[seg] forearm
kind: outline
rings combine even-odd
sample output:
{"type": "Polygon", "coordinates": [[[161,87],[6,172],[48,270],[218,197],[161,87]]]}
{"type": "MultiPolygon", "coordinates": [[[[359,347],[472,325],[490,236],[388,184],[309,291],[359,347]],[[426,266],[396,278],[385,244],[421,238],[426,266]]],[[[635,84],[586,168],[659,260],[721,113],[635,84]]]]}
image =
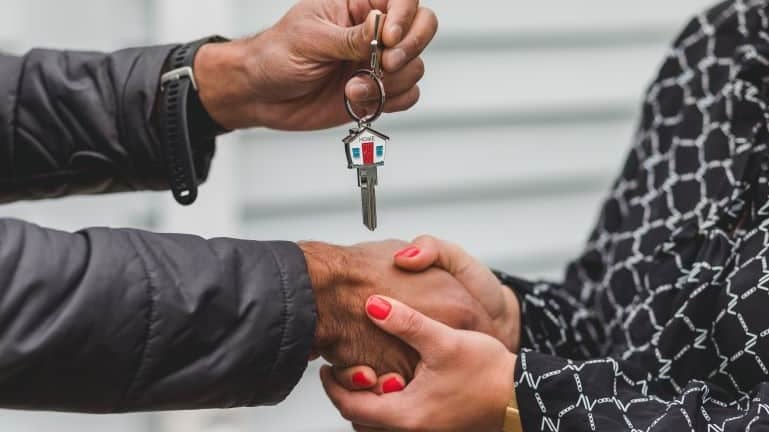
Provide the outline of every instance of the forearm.
{"type": "Polygon", "coordinates": [[[626,362],[610,358],[603,358],[586,361],[575,361],[554,357],[531,351],[524,351],[519,358],[515,376],[517,401],[525,431],[555,430],[582,431],[604,430],[701,431],[747,431],[756,423],[763,424],[766,420],[769,403],[769,383],[754,382],[749,392],[735,393],[716,383],[719,378],[713,377],[714,383],[693,379],[675,381],[675,389],[666,378],[654,377],[626,362]]]}
{"type": "MultiPolygon", "coordinates": [[[[0,108],[0,202],[55,197],[72,194],[167,189],[168,183],[164,154],[152,121],[159,89],[162,68],[173,46],[159,46],[124,50],[108,54],[102,53],[43,50],[34,50],[22,57],[0,56],[0,67],[5,73],[0,84],[0,96],[4,102],[0,108]]],[[[214,148],[198,149],[196,167],[204,179],[214,148]]]]}
{"type": "Polygon", "coordinates": [[[176,409],[220,408],[275,403],[283,399],[298,381],[306,366],[315,328],[315,306],[304,259],[297,246],[289,243],[266,243],[226,239],[204,240],[193,236],[161,235],[132,230],[93,229],[74,234],[48,230],[18,221],[2,220],[0,226],[3,242],[0,248],[0,329],[0,406],[7,408],[91,412],[115,412],[176,409]]]}

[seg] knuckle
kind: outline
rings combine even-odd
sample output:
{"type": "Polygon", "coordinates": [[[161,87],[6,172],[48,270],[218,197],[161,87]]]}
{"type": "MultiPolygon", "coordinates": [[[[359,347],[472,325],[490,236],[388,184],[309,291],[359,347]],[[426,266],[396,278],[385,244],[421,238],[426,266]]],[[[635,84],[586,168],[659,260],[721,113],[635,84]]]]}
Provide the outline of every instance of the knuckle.
{"type": "Polygon", "coordinates": [[[415,243],[416,242],[433,246],[438,242],[437,238],[433,236],[428,234],[423,234],[425,235],[421,235],[415,239],[415,243]]]}
{"type": "Polygon", "coordinates": [[[358,47],[355,32],[345,32],[343,43],[344,48],[349,54],[353,55],[357,54],[359,50],[358,47]]]}
{"type": "Polygon", "coordinates": [[[422,9],[426,19],[431,26],[433,28],[437,30],[439,26],[439,19],[437,15],[434,10],[430,8],[424,7],[420,9],[422,9]]]}
{"type": "Polygon", "coordinates": [[[415,69],[416,81],[420,81],[424,76],[426,72],[426,68],[424,60],[422,58],[418,58],[415,62],[415,69]]]}
{"type": "Polygon", "coordinates": [[[446,338],[441,344],[442,350],[449,356],[453,356],[458,353],[462,351],[462,345],[460,341],[456,338],[446,338]]]}
{"type": "Polygon", "coordinates": [[[421,92],[420,88],[417,86],[415,86],[411,97],[408,101],[408,107],[410,107],[418,103],[421,97],[421,92]]]}
{"type": "Polygon", "coordinates": [[[413,311],[408,311],[410,312],[404,314],[400,320],[399,325],[401,329],[402,334],[408,337],[415,337],[421,334],[423,330],[424,324],[422,319],[413,311]]]}

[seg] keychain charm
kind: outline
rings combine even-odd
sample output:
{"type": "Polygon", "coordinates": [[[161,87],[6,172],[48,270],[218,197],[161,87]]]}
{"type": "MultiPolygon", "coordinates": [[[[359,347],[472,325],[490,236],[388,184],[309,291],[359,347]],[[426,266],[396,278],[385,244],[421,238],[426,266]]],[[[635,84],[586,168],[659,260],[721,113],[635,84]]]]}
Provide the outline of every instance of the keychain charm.
{"type": "Polygon", "coordinates": [[[362,69],[355,72],[353,77],[364,75],[373,79],[380,94],[376,111],[372,114],[362,117],[355,113],[349,100],[345,93],[345,105],[348,113],[357,123],[357,127],[350,130],[350,134],[344,139],[348,168],[357,169],[358,179],[358,185],[361,190],[361,196],[363,223],[369,230],[374,231],[377,227],[376,188],[378,184],[378,167],[384,165],[387,144],[389,137],[373,129],[371,124],[380,117],[384,110],[386,95],[382,77],[380,58],[380,23],[381,15],[377,15],[375,23],[375,36],[371,44],[371,58],[370,69],[362,69]]]}

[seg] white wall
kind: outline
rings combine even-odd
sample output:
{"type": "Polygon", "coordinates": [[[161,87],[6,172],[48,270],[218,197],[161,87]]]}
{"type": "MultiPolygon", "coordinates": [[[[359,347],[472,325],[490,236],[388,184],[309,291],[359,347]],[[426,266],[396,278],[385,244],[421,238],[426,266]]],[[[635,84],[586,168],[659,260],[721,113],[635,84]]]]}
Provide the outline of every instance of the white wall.
{"type": "MultiPolygon", "coordinates": [[[[0,216],[21,217],[53,227],[72,229],[93,225],[128,226],[263,239],[317,239],[343,243],[433,233],[459,242],[489,263],[522,275],[558,275],[565,261],[576,254],[591,225],[602,194],[618,170],[631,139],[640,98],[670,40],[685,20],[710,2],[703,0],[649,0],[641,2],[609,0],[554,1],[482,0],[476,2],[423,0],[441,16],[441,34],[428,54],[422,104],[411,112],[387,116],[376,126],[393,137],[378,192],[381,228],[373,235],[362,228],[354,173],[347,171],[340,146],[346,128],[297,135],[260,130],[234,134],[222,141],[210,182],[203,188],[200,202],[190,209],[175,206],[169,194],[142,194],[18,204],[0,207],[0,216]],[[300,177],[285,167],[302,168],[300,177]]],[[[111,49],[126,45],[193,39],[213,32],[233,36],[258,32],[276,19],[294,2],[283,0],[0,0],[0,48],[20,52],[33,46],[111,49]]],[[[98,417],[0,412],[0,432],[110,432],[281,431],[349,431],[327,402],[318,384],[316,363],[287,403],[277,408],[198,413],[98,417]]]]}

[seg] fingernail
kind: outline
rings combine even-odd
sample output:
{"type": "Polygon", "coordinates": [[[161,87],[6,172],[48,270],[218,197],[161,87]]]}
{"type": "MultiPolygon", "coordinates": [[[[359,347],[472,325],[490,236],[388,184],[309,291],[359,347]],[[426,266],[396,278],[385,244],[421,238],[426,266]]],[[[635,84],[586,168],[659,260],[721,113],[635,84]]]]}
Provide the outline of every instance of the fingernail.
{"type": "Polygon", "coordinates": [[[420,254],[421,252],[422,251],[418,248],[413,246],[410,246],[396,253],[395,256],[397,258],[413,258],[420,254]]]}
{"type": "Polygon", "coordinates": [[[366,309],[369,315],[378,320],[382,320],[386,319],[389,315],[392,308],[391,304],[378,296],[374,296],[369,299],[366,309]]]}
{"type": "Polygon", "coordinates": [[[389,32],[391,33],[392,37],[396,43],[400,42],[403,34],[403,30],[402,26],[398,25],[393,25],[389,27],[389,32]]]}
{"type": "Polygon", "coordinates": [[[353,383],[354,384],[359,387],[366,387],[370,385],[371,385],[369,381],[363,372],[358,372],[353,375],[352,379],[353,383]]]}
{"type": "Polygon", "coordinates": [[[399,69],[405,64],[406,60],[406,53],[403,49],[399,48],[393,51],[391,55],[392,61],[395,69],[399,69]]]}
{"type": "Polygon", "coordinates": [[[404,388],[400,381],[395,378],[391,378],[387,380],[382,384],[382,391],[386,394],[390,393],[399,392],[403,390],[404,388]]]}

